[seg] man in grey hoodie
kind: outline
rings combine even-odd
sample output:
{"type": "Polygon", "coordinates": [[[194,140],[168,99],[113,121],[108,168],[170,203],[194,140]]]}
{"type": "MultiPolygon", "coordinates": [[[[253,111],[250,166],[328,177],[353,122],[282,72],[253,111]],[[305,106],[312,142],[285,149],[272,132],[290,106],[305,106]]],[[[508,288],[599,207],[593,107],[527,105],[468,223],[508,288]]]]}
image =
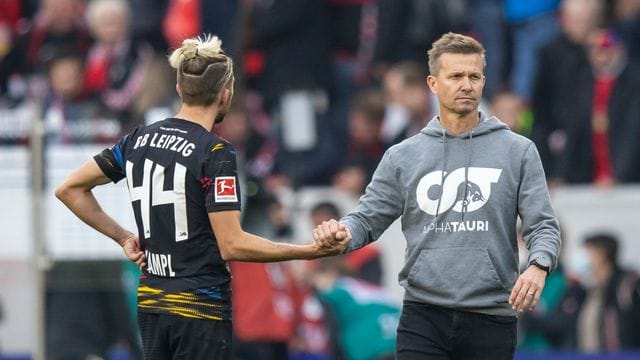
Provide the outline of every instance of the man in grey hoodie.
{"type": "Polygon", "coordinates": [[[338,242],[345,228],[352,239],[348,251],[355,250],[377,239],[394,220],[401,216],[402,229],[407,242],[404,267],[398,275],[405,292],[402,316],[398,328],[396,359],[512,359],[515,351],[517,313],[536,307],[547,275],[556,265],[560,247],[559,227],[552,208],[538,151],[531,141],[510,131],[504,123],[494,117],[487,117],[478,110],[484,84],[485,57],[482,45],[470,37],[448,32],[435,42],[429,53],[428,87],[438,97],[440,114],[432,119],[420,133],[390,148],[379,164],[356,210],[341,219],[323,223],[314,230],[315,241],[329,245],[338,242]],[[521,220],[524,239],[529,251],[529,267],[519,275],[516,224],[518,216],[521,220]]]}

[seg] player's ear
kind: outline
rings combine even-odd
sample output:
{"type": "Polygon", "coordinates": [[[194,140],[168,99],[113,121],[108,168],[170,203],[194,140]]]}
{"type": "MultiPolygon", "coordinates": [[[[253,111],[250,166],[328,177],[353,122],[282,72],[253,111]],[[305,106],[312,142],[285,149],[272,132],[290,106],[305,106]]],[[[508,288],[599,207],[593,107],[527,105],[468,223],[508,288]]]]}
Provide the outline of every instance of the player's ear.
{"type": "Polygon", "coordinates": [[[176,91],[181,98],[181,92],[180,87],[178,83],[176,83],[176,87],[175,85],[176,91]]]}
{"type": "Polygon", "coordinates": [[[430,75],[429,75],[426,80],[426,82],[429,88],[433,94],[437,94],[437,80],[434,76],[430,75]]]}
{"type": "Polygon", "coordinates": [[[222,92],[220,96],[220,106],[223,107],[229,104],[231,101],[233,93],[231,89],[227,88],[225,88],[222,92]]]}

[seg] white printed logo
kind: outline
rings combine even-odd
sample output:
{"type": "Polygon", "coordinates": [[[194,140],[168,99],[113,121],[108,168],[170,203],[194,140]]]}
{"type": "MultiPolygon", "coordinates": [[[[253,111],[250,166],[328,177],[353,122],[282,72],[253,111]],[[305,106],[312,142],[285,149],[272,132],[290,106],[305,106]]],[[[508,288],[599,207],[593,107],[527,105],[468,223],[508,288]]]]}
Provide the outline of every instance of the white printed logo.
{"type": "Polygon", "coordinates": [[[465,168],[459,168],[449,173],[438,171],[432,172],[426,175],[419,181],[416,192],[417,200],[420,209],[430,215],[436,216],[436,212],[443,213],[452,208],[457,212],[462,212],[464,207],[464,212],[472,212],[482,207],[489,200],[491,193],[491,183],[497,183],[502,171],[501,169],[490,168],[468,167],[467,184],[467,188],[464,190],[465,178],[465,168]],[[439,208],[438,210],[438,201],[441,196],[439,208]],[[442,186],[439,185],[443,181],[442,186]]]}

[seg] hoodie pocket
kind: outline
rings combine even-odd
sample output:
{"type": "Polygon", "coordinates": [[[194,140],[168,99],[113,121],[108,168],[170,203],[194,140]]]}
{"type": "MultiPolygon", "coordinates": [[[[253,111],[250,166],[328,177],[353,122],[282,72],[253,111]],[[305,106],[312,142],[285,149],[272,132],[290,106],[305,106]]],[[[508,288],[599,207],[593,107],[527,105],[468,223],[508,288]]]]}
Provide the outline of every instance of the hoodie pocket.
{"type": "Polygon", "coordinates": [[[414,292],[424,298],[437,304],[452,305],[463,307],[474,307],[490,305],[506,301],[508,292],[497,273],[486,248],[455,247],[457,248],[443,248],[422,250],[409,274],[408,283],[414,292]]]}

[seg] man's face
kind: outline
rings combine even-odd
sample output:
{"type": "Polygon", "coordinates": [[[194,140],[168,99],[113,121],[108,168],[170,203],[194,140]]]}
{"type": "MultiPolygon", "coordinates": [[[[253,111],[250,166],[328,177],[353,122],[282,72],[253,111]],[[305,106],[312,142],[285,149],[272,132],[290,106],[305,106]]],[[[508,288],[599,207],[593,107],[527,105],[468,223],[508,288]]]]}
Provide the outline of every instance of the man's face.
{"type": "Polygon", "coordinates": [[[128,26],[128,19],[124,10],[109,8],[101,14],[100,18],[96,19],[91,28],[95,37],[96,37],[98,41],[106,45],[110,45],[111,46],[126,38],[128,26]]]}
{"type": "Polygon", "coordinates": [[[623,46],[616,40],[607,35],[604,31],[595,31],[588,37],[588,53],[593,69],[596,74],[615,74],[621,64],[624,60],[624,53],[623,46]]]}
{"type": "Polygon", "coordinates": [[[70,57],[56,60],[49,70],[50,84],[52,91],[66,100],[72,100],[80,94],[82,90],[82,70],[80,60],[75,58],[70,57]]]}
{"type": "Polygon", "coordinates": [[[439,66],[439,70],[437,75],[429,75],[427,82],[432,92],[438,96],[441,108],[455,114],[465,115],[477,109],[480,101],[485,80],[483,73],[483,62],[482,57],[478,54],[463,54],[445,53],[438,58],[439,66]]]}

